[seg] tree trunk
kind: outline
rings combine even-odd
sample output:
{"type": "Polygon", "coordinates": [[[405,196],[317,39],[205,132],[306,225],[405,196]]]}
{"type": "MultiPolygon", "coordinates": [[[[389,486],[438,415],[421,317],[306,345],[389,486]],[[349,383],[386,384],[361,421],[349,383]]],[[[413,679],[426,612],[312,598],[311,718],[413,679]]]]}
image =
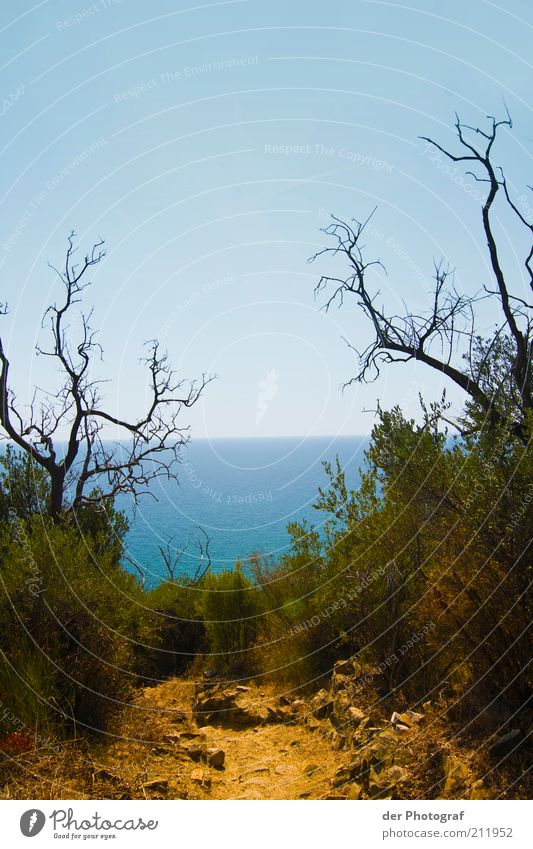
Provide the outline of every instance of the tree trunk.
{"type": "Polygon", "coordinates": [[[62,512],[63,506],[64,473],[56,471],[51,475],[50,513],[50,514],[54,521],[57,522],[62,512]]]}

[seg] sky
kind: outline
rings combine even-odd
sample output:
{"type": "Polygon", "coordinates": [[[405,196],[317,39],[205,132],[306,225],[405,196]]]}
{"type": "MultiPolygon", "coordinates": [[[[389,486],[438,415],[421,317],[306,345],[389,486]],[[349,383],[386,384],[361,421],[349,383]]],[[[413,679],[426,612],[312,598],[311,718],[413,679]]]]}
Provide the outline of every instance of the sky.
{"type": "MultiPolygon", "coordinates": [[[[199,403],[183,415],[193,437],[358,434],[370,432],[378,399],[385,408],[399,403],[408,415],[417,415],[419,391],[432,400],[446,387],[456,408],[462,394],[422,365],[390,366],[373,385],[340,388],[355,372],[354,354],[345,342],[363,346],[370,338],[368,325],[353,303],[326,312],[313,290],[321,274],[338,274],[344,267],[331,257],[310,264],[307,259],[324,245],[329,213],[363,220],[377,206],[366,240],[368,257],[382,259],[388,274],[376,270],[369,281],[392,311],[423,308],[429,304],[434,260],[444,257],[454,268],[457,288],[470,294],[491,281],[480,219],[480,185],[434,156],[420,136],[425,134],[453,148],[455,111],[468,123],[482,126],[487,115],[504,116],[505,103],[513,118],[513,130],[503,132],[494,153],[524,214],[532,214],[531,171],[533,120],[530,102],[533,11],[529,0],[410,1],[348,0],[326,3],[309,0],[233,0],[215,3],[123,0],[21,2],[3,5],[0,13],[1,127],[1,302],[8,301],[10,313],[2,319],[1,334],[12,365],[12,384],[22,405],[31,398],[34,385],[55,387],[49,361],[32,353],[47,338],[40,319],[47,305],[61,298],[61,283],[48,265],[63,263],[68,233],[75,230],[81,255],[103,237],[108,254],[92,275],[93,286],[84,294],[105,355],[93,374],[109,381],[103,387],[109,412],[136,419],[146,404],[146,374],[139,362],[146,340],[159,338],[181,378],[217,374],[199,403]]],[[[525,293],[522,235],[499,209],[496,224],[509,277],[525,293]]],[[[489,332],[496,316],[481,312],[479,332],[489,332]]]]}

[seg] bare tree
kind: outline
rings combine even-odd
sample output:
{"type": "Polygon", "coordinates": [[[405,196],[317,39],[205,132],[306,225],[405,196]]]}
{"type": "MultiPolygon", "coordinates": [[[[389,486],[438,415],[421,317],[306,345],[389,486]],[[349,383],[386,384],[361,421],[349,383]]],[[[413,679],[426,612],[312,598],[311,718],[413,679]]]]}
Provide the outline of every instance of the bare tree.
{"type": "Polygon", "coordinates": [[[54,268],[63,285],[64,293],[60,304],[50,305],[43,318],[43,326],[49,325],[51,340],[50,347],[37,348],[38,354],[52,359],[59,370],[61,384],[58,392],[36,390],[29,408],[21,409],[9,382],[9,362],[0,338],[0,422],[7,438],[25,452],[48,474],[50,485],[50,515],[54,518],[87,505],[102,507],[120,493],[130,493],[136,501],[156,477],[175,478],[182,450],[188,440],[188,428],[179,421],[181,410],[194,406],[210,379],[203,375],[199,381],[178,380],[157,340],[146,343],[148,352],[142,360],[148,370],[150,399],[147,411],[135,421],[128,421],[103,409],[99,381],[93,377],[91,365],[102,352],[91,324],[92,312],[82,313],[79,333],[75,339],[70,320],[85,291],[91,284],[88,274],[105,256],[103,241],[97,242],[80,264],[76,263],[75,233],[69,235],[64,268],[60,270],[54,268]],[[107,442],[104,437],[105,426],[113,426],[123,432],[128,442],[107,442]],[[66,434],[66,445],[60,445],[66,434]]]}
{"type": "MultiPolygon", "coordinates": [[[[316,288],[316,293],[333,286],[333,292],[325,304],[326,310],[335,302],[342,304],[345,295],[354,296],[358,305],[369,320],[373,338],[365,349],[350,346],[358,356],[359,370],[346,385],[356,382],[371,382],[378,377],[383,364],[416,360],[440,372],[459,386],[473,399],[489,422],[495,423],[503,418],[485,377],[486,364],[503,337],[510,342],[510,378],[513,393],[519,400],[511,427],[518,437],[525,440],[527,431],[526,418],[533,408],[531,305],[524,299],[512,294],[500,258],[492,221],[495,199],[500,196],[520,227],[533,234],[533,227],[512,199],[504,173],[492,160],[492,149],[501,126],[513,127],[509,114],[506,119],[498,121],[490,116],[490,131],[463,124],[456,115],[455,126],[460,147],[458,154],[451,153],[431,139],[423,137],[425,141],[454,162],[471,163],[480,172],[467,171],[477,181],[487,185],[487,193],[482,205],[482,220],[495,288],[484,287],[472,295],[459,294],[454,285],[452,269],[436,263],[431,308],[426,312],[412,312],[406,308],[402,314],[390,314],[378,303],[379,291],[371,292],[367,283],[368,269],[377,266],[385,270],[380,260],[367,261],[364,256],[363,234],[373,213],[363,223],[354,219],[348,223],[332,215],[333,222],[323,230],[335,243],[316,253],[312,260],[324,254],[343,257],[348,262],[349,274],[337,277],[322,276],[316,288]],[[499,327],[480,355],[475,323],[475,305],[482,299],[492,299],[497,305],[500,318],[499,327]],[[464,353],[459,365],[455,356],[458,350],[464,353]]],[[[524,265],[529,282],[533,289],[533,241],[528,244],[524,265]]]]}
{"type": "Polygon", "coordinates": [[[188,546],[188,542],[180,549],[173,548],[172,544],[174,538],[170,537],[167,541],[164,547],[159,545],[159,551],[168,574],[168,579],[171,583],[175,580],[176,572],[182,557],[188,546]]]}
{"type": "MultiPolygon", "coordinates": [[[[180,550],[172,546],[174,537],[168,539],[165,546],[159,546],[159,550],[169,577],[169,581],[173,582],[176,578],[176,570],[191,541],[191,535],[190,533],[186,543],[180,550]]],[[[199,537],[195,537],[195,542],[198,549],[198,564],[192,580],[192,584],[199,584],[208,572],[211,566],[211,557],[209,551],[210,538],[204,529],[199,526],[198,529],[205,539],[199,537]]]]}

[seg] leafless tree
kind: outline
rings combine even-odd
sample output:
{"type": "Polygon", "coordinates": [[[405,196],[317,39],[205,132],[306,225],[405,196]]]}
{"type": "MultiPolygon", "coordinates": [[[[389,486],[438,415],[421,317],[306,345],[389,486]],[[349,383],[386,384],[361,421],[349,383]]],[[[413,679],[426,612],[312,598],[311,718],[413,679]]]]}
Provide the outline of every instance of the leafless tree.
{"type": "MultiPolygon", "coordinates": [[[[527,434],[526,417],[533,407],[531,304],[511,292],[500,256],[492,219],[496,198],[501,199],[521,229],[533,235],[533,226],[512,199],[504,173],[493,161],[493,146],[500,128],[513,126],[508,114],[506,119],[498,121],[489,116],[489,131],[466,125],[456,116],[455,126],[459,143],[458,154],[450,152],[430,138],[422,137],[426,142],[452,161],[476,168],[477,172],[467,171],[475,180],[488,186],[482,205],[482,221],[495,287],[483,286],[480,291],[469,295],[458,293],[453,282],[453,271],[442,263],[436,264],[431,307],[425,312],[412,312],[405,307],[403,314],[391,314],[379,303],[380,291],[370,291],[367,279],[371,267],[384,268],[380,260],[366,261],[364,254],[363,235],[373,212],[363,223],[354,219],[348,223],[332,215],[332,223],[323,230],[335,243],[316,253],[312,260],[324,254],[339,256],[348,261],[349,273],[336,277],[322,276],[316,288],[316,293],[334,287],[325,305],[326,310],[334,303],[342,304],[345,295],[354,296],[358,305],[369,320],[373,338],[365,349],[350,346],[358,356],[359,370],[346,385],[356,382],[371,382],[378,377],[383,364],[416,360],[438,371],[462,388],[475,403],[490,423],[498,422],[502,415],[484,377],[488,360],[503,337],[509,342],[511,391],[519,400],[511,427],[522,440],[527,434]],[[496,303],[500,320],[497,332],[480,353],[475,324],[475,307],[480,299],[491,299],[496,303]],[[456,351],[463,351],[462,361],[457,362],[456,351]]],[[[533,289],[533,241],[529,241],[524,266],[529,283],[533,289]]]]}
{"type": "MultiPolygon", "coordinates": [[[[187,550],[191,541],[191,534],[183,547],[178,549],[173,546],[173,538],[168,539],[165,546],[159,546],[159,550],[169,577],[170,582],[175,581],[176,575],[176,570],[180,562],[182,557],[187,550]]],[[[198,549],[198,565],[192,580],[193,584],[199,584],[209,570],[211,565],[211,557],[209,551],[210,540],[208,535],[204,529],[200,527],[198,529],[204,538],[195,537],[196,545],[198,549]]]]}
{"type": "Polygon", "coordinates": [[[200,583],[210,569],[211,565],[211,556],[209,550],[210,538],[204,529],[200,527],[199,529],[205,540],[197,537],[196,541],[199,553],[198,565],[193,580],[196,583],[200,583]]]}
{"type": "Polygon", "coordinates": [[[159,546],[159,551],[166,569],[168,576],[168,580],[172,582],[175,578],[176,570],[179,565],[180,561],[188,546],[188,542],[182,548],[177,549],[172,546],[173,540],[173,536],[166,541],[165,546],[159,546]]]}
{"type": "Polygon", "coordinates": [[[91,284],[88,274],[105,256],[104,243],[99,241],[80,263],[76,262],[75,233],[70,233],[63,270],[54,269],[62,282],[63,296],[60,302],[49,307],[43,318],[43,327],[49,326],[51,338],[49,347],[37,347],[37,354],[53,359],[61,376],[59,392],[36,390],[29,408],[20,408],[9,382],[10,364],[0,338],[0,421],[6,438],[14,443],[48,474],[50,485],[50,515],[55,518],[89,504],[101,508],[120,493],[130,493],[136,501],[156,477],[175,478],[182,450],[189,438],[187,426],[181,426],[180,413],[195,404],[210,379],[204,374],[199,381],[178,380],[157,340],[147,342],[147,354],[141,361],[147,366],[150,397],[147,411],[136,420],[129,421],[103,409],[99,382],[92,373],[93,361],[103,353],[91,324],[92,312],[82,314],[77,339],[70,322],[85,291],[91,284]],[[111,443],[105,440],[105,426],[113,426],[123,432],[128,441],[111,443]],[[66,433],[66,446],[61,445],[66,433]]]}

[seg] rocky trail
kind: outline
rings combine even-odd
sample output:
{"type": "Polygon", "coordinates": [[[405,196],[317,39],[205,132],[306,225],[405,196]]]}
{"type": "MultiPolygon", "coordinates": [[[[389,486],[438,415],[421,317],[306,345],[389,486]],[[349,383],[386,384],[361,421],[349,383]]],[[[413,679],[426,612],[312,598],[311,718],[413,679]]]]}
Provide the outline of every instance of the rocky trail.
{"type": "Polygon", "coordinates": [[[418,709],[397,711],[378,703],[372,693],[372,675],[354,660],[337,662],[327,688],[307,697],[287,693],[271,684],[171,679],[159,685],[139,690],[133,702],[122,711],[113,734],[97,743],[81,738],[47,751],[23,753],[9,762],[2,783],[3,798],[102,799],[366,799],[479,799],[506,796],[505,756],[515,753],[514,767],[526,773],[531,751],[518,730],[509,730],[490,745],[459,744],[446,721],[443,705],[428,702],[418,709]]]}
{"type": "MultiPolygon", "coordinates": [[[[158,687],[144,690],[126,723],[136,725],[140,718],[139,710],[145,712],[143,736],[149,726],[153,738],[144,745],[143,769],[147,776],[141,787],[148,796],[165,798],[176,793],[187,798],[240,799],[299,799],[327,797],[331,791],[331,779],[338,765],[338,756],[327,741],[308,727],[297,714],[300,705],[279,706],[279,696],[271,689],[261,689],[254,685],[231,687],[211,696],[210,687],[203,691],[204,702],[198,701],[194,684],[181,680],[172,680],[158,687]]],[[[122,760],[123,742],[114,745],[118,761],[122,760]]]]}

